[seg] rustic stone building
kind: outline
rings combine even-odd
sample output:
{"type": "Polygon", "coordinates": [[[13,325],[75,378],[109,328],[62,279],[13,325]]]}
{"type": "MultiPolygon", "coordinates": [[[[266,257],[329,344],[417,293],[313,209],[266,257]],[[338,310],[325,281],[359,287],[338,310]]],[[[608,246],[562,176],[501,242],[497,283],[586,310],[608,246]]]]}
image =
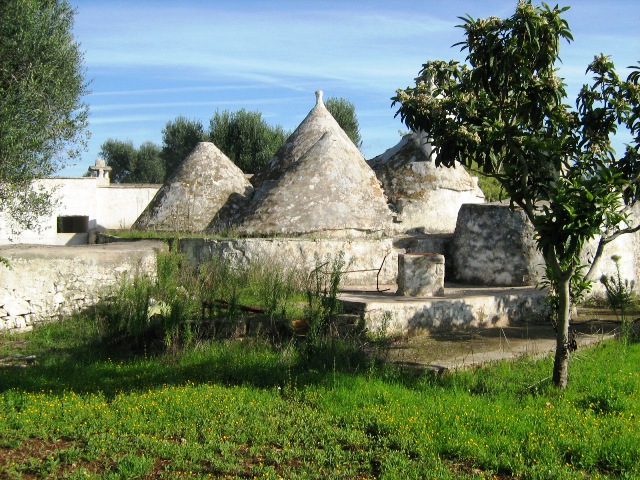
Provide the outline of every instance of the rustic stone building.
{"type": "Polygon", "coordinates": [[[322,101],[322,92],[317,92],[317,103],[304,120],[275,155],[264,173],[255,180],[256,192],[237,227],[241,235],[255,236],[270,235],[364,236],[376,233],[380,234],[389,231],[391,216],[383,191],[373,171],[368,165],[361,153],[331,115],[322,101]]]}
{"type": "Polygon", "coordinates": [[[222,228],[247,200],[253,188],[240,169],[211,142],[200,142],[178,167],[173,175],[161,188],[133,225],[133,229],[185,232],[200,232],[217,228],[222,228]]]}
{"type": "Polygon", "coordinates": [[[454,233],[459,208],[465,203],[484,203],[484,196],[476,181],[462,166],[458,165],[454,168],[436,167],[435,156],[426,137],[419,133],[412,133],[404,136],[397,145],[369,161],[370,165],[375,172],[382,185],[390,205],[396,216],[394,231],[400,233],[454,233]]]}

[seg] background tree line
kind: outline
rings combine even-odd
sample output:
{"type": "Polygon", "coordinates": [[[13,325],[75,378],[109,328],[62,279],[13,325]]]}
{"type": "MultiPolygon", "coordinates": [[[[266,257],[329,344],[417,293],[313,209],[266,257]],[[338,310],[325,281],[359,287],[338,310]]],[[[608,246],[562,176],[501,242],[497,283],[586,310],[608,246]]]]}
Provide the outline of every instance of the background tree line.
{"type": "MultiPolygon", "coordinates": [[[[264,168],[269,160],[284,143],[291,132],[286,131],[279,125],[271,126],[262,117],[261,112],[242,109],[234,112],[226,110],[215,112],[206,131],[201,121],[180,116],[167,123],[162,131],[162,146],[147,141],[136,148],[131,141],[125,140],[109,139],[102,144],[100,154],[112,169],[111,178],[115,183],[162,183],[169,178],[198,142],[209,141],[213,143],[233,162],[244,172],[253,174],[264,168]]],[[[359,149],[362,143],[354,105],[348,100],[332,97],[325,102],[326,107],[359,149]]]]}

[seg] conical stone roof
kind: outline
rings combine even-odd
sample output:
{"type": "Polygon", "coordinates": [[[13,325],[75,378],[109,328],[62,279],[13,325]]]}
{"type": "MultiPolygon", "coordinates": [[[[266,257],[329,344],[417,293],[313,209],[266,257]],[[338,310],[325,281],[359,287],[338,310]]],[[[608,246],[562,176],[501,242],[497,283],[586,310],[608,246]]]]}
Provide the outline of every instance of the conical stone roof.
{"type": "Polygon", "coordinates": [[[239,168],[211,142],[200,142],[183,161],[169,180],[164,184],[144,211],[133,225],[133,229],[192,232],[200,232],[224,226],[245,204],[253,188],[239,168]]]}
{"type": "Polygon", "coordinates": [[[282,175],[288,166],[296,162],[321,138],[323,134],[329,131],[340,137],[345,141],[352,143],[348,136],[342,129],[323,103],[323,92],[319,90],[316,94],[316,103],[314,107],[282,146],[270,160],[268,165],[263,172],[255,175],[252,179],[252,184],[257,188],[265,182],[278,180],[282,175]]]}
{"type": "Polygon", "coordinates": [[[391,213],[378,180],[358,149],[339,126],[323,104],[320,91],[316,105],[298,128],[274,157],[238,227],[239,233],[251,236],[281,234],[287,235],[360,236],[389,229],[391,213]]]}
{"type": "Polygon", "coordinates": [[[390,204],[397,214],[397,222],[393,225],[396,232],[454,233],[458,211],[463,203],[484,203],[484,196],[475,179],[460,165],[452,168],[436,167],[431,145],[423,133],[412,133],[404,136],[397,145],[368,162],[381,182],[390,204]]]}

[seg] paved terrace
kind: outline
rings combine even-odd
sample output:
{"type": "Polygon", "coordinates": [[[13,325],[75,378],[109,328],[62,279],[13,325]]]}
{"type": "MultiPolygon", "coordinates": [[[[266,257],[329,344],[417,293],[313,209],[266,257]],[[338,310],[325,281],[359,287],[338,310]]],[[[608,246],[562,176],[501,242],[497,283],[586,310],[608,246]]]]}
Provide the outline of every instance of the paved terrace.
{"type": "MultiPolygon", "coordinates": [[[[373,331],[386,331],[390,336],[389,343],[377,353],[387,359],[403,365],[440,371],[451,369],[474,367],[489,362],[526,356],[537,357],[553,354],[555,347],[555,331],[546,311],[545,293],[534,287],[477,287],[446,284],[444,297],[404,297],[396,295],[396,285],[391,285],[343,289],[339,296],[347,312],[363,314],[368,328],[373,331]]],[[[579,348],[596,343],[613,336],[620,325],[608,310],[581,309],[572,325],[579,348]]]]}

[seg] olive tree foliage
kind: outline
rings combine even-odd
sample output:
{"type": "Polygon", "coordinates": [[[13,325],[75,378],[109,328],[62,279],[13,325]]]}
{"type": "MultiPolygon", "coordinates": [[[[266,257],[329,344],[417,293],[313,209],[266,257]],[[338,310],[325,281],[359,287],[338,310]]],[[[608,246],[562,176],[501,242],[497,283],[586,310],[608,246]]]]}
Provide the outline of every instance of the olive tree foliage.
{"type": "Polygon", "coordinates": [[[114,183],[162,183],[165,176],[165,169],[160,147],[151,142],[145,142],[137,149],[131,141],[122,141],[113,139],[109,139],[101,145],[100,156],[104,159],[107,165],[112,168],[110,177],[114,183]]]}
{"type": "Polygon", "coordinates": [[[33,180],[51,175],[67,163],[77,159],[86,148],[88,107],[80,101],[88,91],[84,76],[83,55],[72,33],[75,12],[66,0],[3,0],[0,4],[0,210],[13,220],[12,230],[16,233],[23,229],[37,229],[40,216],[51,213],[53,199],[50,193],[33,186],[33,180]]]}
{"type": "Polygon", "coordinates": [[[134,182],[139,183],[163,183],[166,176],[165,167],[163,160],[161,148],[152,142],[148,141],[140,145],[137,151],[136,161],[134,165],[134,182]]]}
{"type": "Polygon", "coordinates": [[[281,126],[271,126],[265,122],[260,112],[242,109],[235,112],[227,111],[216,111],[210,121],[209,138],[225,155],[245,173],[256,173],[265,167],[269,160],[284,143],[289,135],[281,126]]]}
{"type": "Polygon", "coordinates": [[[174,173],[176,169],[181,163],[192,151],[198,143],[207,140],[207,135],[204,130],[202,123],[198,120],[193,119],[189,119],[183,116],[179,116],[174,120],[168,122],[162,131],[163,142],[162,149],[162,158],[164,162],[165,176],[165,181],[174,173]]]}
{"type": "Polygon", "coordinates": [[[637,70],[626,80],[620,79],[608,57],[599,54],[587,68],[592,83],[583,86],[577,97],[574,108],[566,104],[566,88],[556,69],[561,41],[573,40],[568,24],[562,17],[567,8],[532,5],[530,1],[520,1],[513,16],[506,19],[461,17],[465,40],[459,44],[467,53],[467,64],[450,61],[431,61],[423,65],[415,86],[398,90],[392,102],[400,105],[397,113],[410,129],[424,131],[432,138],[439,165],[452,166],[456,160],[470,168],[475,161],[483,173],[498,180],[512,204],[524,211],[536,231],[537,245],[544,258],[557,332],[553,382],[562,389],[567,385],[569,356],[574,346],[569,329],[573,304],[588,288],[605,245],[621,235],[638,231],[630,210],[638,202],[640,119],[640,93],[637,70]],[[621,154],[614,152],[610,139],[619,129],[631,131],[633,140],[621,154]],[[595,256],[585,261],[581,254],[586,243],[595,240],[599,244],[595,256]]]}
{"type": "Polygon", "coordinates": [[[362,145],[362,141],[360,132],[359,123],[355,111],[355,105],[351,102],[343,98],[331,97],[324,102],[327,109],[356,146],[360,149],[362,145]]]}

